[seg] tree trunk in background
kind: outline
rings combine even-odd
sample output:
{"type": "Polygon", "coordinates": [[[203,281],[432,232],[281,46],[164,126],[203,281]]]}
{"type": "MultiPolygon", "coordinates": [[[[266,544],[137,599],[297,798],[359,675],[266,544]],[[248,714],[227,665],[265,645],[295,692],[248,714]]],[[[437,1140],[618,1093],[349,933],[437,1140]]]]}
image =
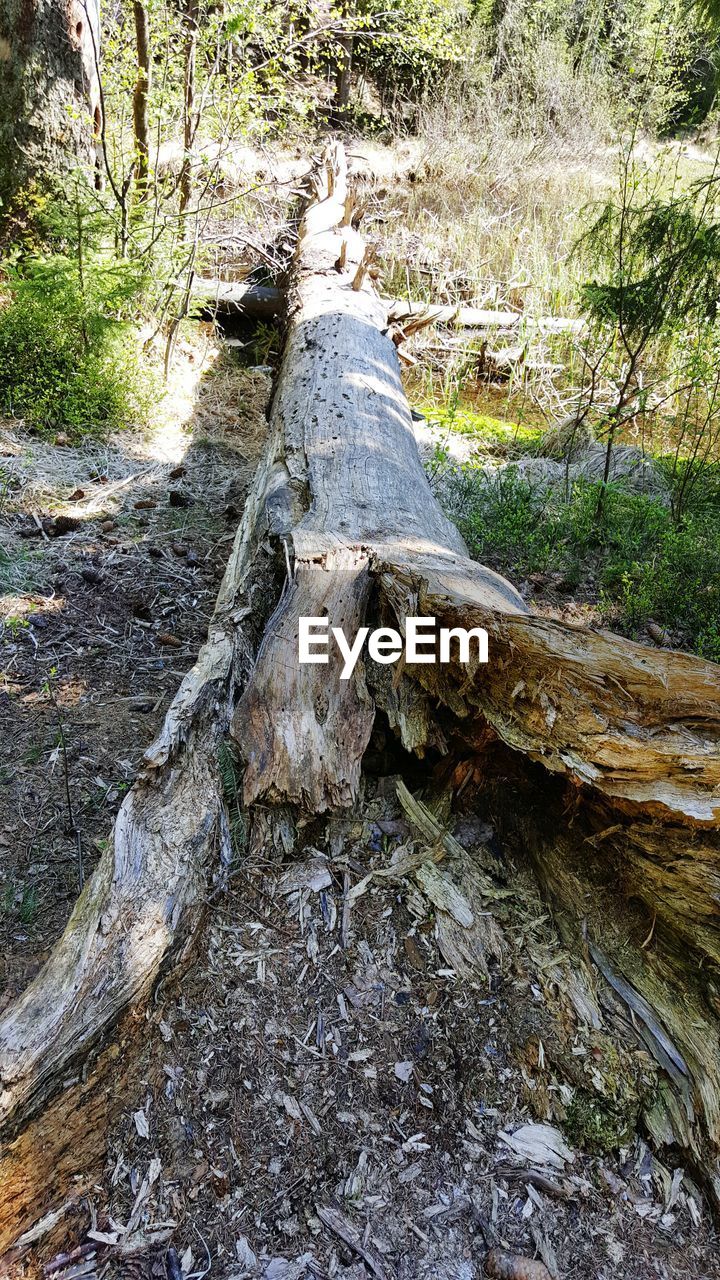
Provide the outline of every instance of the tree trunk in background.
{"type": "Polygon", "coordinates": [[[96,0],[0,0],[0,219],[5,219],[14,206],[23,205],[25,191],[45,186],[49,177],[69,171],[78,161],[89,164],[93,155],[93,138],[100,126],[100,101],[97,62],[99,51],[99,18],[96,0]]]}
{"type": "Polygon", "coordinates": [[[198,7],[197,0],[189,0],[187,9],[186,20],[187,31],[185,43],[184,62],[184,156],[180,179],[180,214],[184,213],[189,206],[192,189],[192,177],[190,153],[195,139],[196,125],[194,104],[198,30],[198,7]]]}
{"type": "MultiPolygon", "coordinates": [[[[345,112],[349,104],[352,80],[352,72],[354,37],[351,33],[337,36],[338,52],[335,77],[335,95],[334,106],[339,113],[345,112]]],[[[342,16],[347,21],[354,13],[354,0],[345,0],[341,7],[342,16]]]]}
{"type": "Polygon", "coordinates": [[[146,195],[149,167],[149,146],[150,142],[148,116],[148,100],[151,82],[151,67],[149,25],[147,9],[141,0],[135,0],[133,7],[136,39],[137,66],[137,75],[133,97],[133,122],[137,160],[136,180],[138,193],[141,199],[146,195]]]}
{"type": "Polygon", "coordinates": [[[336,76],[336,87],[335,106],[338,111],[345,111],[349,105],[352,75],[353,36],[342,36],[338,41],[340,48],[336,76]]]}

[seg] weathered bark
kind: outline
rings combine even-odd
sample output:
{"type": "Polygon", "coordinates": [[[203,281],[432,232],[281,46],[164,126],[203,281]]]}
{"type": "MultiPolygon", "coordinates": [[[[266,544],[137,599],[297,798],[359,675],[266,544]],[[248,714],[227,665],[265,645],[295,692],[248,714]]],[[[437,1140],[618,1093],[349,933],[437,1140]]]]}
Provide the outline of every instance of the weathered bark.
{"type": "Polygon", "coordinates": [[[148,115],[148,101],[151,84],[151,67],[149,21],[147,9],[141,0],[134,0],[133,9],[136,40],[137,72],[133,96],[133,123],[137,161],[136,184],[139,196],[143,199],[147,191],[149,168],[150,137],[148,115]]]}
{"type": "Polygon", "coordinates": [[[78,163],[90,163],[100,120],[100,110],[97,62],[99,51],[99,22],[97,0],[0,0],[0,216],[6,218],[16,203],[32,208],[32,201],[23,201],[23,193],[45,188],[49,177],[61,176],[78,163]]]}
{"type": "MultiPolygon", "coordinates": [[[[75,1175],[86,1175],[103,1149],[105,1116],[117,1102],[117,1034],[133,1039],[132,1011],[143,1006],[159,973],[199,922],[207,882],[228,840],[216,757],[230,724],[246,763],[244,795],[318,814],[353,802],[376,709],[382,708],[408,750],[462,753],[487,780],[487,803],[498,828],[520,856],[530,856],[568,934],[627,1005],[663,1073],[663,1093],[647,1105],[646,1124],[656,1140],[685,1146],[720,1195],[720,1040],[718,1016],[720,849],[720,682],[714,665],[533,616],[509,582],[469,560],[458,532],[441,512],[424,477],[383,304],[367,277],[365,245],[349,222],[343,152],[331,147],[300,230],[289,295],[286,346],[270,417],[269,441],[228,567],[207,643],[176,697],[142,774],[120,809],[112,840],[45,969],[0,1022],[0,1252],[8,1250],[48,1212],[69,1199],[75,1175]],[[491,636],[489,664],[387,668],[365,663],[344,683],[332,668],[297,663],[298,618],[325,614],[350,635],[368,617],[404,625],[407,615],[435,616],[442,625],[483,625],[491,636]],[[295,562],[267,625],[255,618],[256,584],[269,546],[295,562]],[[497,758],[504,781],[492,784],[492,759],[497,758]]],[[[269,613],[273,601],[266,582],[262,593],[269,613]]]]}
{"type": "MultiPolygon", "coordinates": [[[[481,330],[498,329],[513,331],[526,327],[543,332],[557,332],[580,333],[583,328],[583,321],[564,317],[527,317],[520,313],[463,306],[439,305],[404,299],[383,299],[385,307],[385,321],[402,325],[412,321],[419,321],[423,324],[441,324],[481,330]]],[[[284,314],[286,300],[285,291],[277,287],[225,281],[208,278],[196,277],[193,282],[192,290],[193,296],[219,314],[243,313],[249,316],[264,319],[284,314]]]]}

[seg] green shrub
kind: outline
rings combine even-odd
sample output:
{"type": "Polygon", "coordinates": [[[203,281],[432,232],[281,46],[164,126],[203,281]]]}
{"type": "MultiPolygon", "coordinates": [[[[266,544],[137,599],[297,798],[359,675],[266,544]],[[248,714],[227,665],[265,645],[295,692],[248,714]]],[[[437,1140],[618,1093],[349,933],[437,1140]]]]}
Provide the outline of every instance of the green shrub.
{"type": "Polygon", "coordinates": [[[450,64],[462,62],[464,52],[462,37],[466,33],[467,13],[460,0],[360,0],[357,9],[358,27],[374,34],[356,41],[355,66],[374,76],[385,90],[396,91],[400,89],[415,95],[437,81],[450,64]]]}
{"type": "Polygon", "coordinates": [[[563,489],[546,487],[526,480],[511,466],[490,477],[478,467],[466,467],[458,479],[452,505],[459,510],[459,523],[473,555],[512,577],[549,572],[560,575],[564,589],[582,588],[581,595],[613,612],[615,624],[634,635],[651,619],[677,634],[684,645],[720,663],[720,505],[711,498],[675,523],[670,510],[657,499],[629,492],[619,484],[609,484],[600,516],[597,512],[599,485],[579,481],[566,497],[563,489]]]}
{"type": "Polygon", "coordinates": [[[21,267],[7,269],[10,300],[0,311],[0,413],[25,418],[41,430],[65,429],[72,436],[88,431],[114,429],[146,420],[152,389],[148,373],[143,369],[137,338],[130,319],[143,283],[137,265],[99,257],[79,266],[77,261],[60,254],[25,260],[21,267]]]}

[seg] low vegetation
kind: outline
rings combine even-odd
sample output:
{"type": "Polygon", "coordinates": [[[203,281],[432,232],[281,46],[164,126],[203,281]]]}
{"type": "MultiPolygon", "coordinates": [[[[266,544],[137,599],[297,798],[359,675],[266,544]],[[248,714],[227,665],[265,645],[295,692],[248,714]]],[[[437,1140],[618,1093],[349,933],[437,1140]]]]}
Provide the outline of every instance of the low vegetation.
{"type": "MultiPolygon", "coordinates": [[[[372,240],[381,287],[387,294],[511,309],[524,319],[513,336],[434,333],[415,339],[411,389],[430,417],[481,449],[453,479],[454,501],[471,551],[519,581],[541,576],[559,598],[590,608],[599,621],[638,636],[652,623],[673,643],[720,659],[718,579],[720,418],[716,301],[720,276],[720,191],[713,116],[718,38],[713,12],[675,4],[665,13],[643,0],[603,13],[523,0],[511,5],[365,0],[332,8],[319,24],[301,3],[288,15],[269,0],[252,10],[235,4],[221,14],[147,8],[144,33],[123,6],[104,17],[102,78],[105,113],[97,182],[74,173],[51,191],[31,190],[13,214],[0,305],[0,412],[45,433],[78,439],[148,422],[158,399],[159,363],[169,369],[195,271],[220,274],[237,255],[271,282],[285,266],[284,236],[294,169],[279,183],[256,149],[268,146],[276,160],[307,154],[329,125],[352,132],[365,192],[364,227],[372,240]],[[583,439],[589,434],[605,449],[605,474],[549,487],[527,472],[524,460],[542,455],[545,429],[569,422],[583,439]],[[653,460],[664,485],[663,494],[632,492],[613,478],[613,451],[629,444],[653,460]],[[487,346],[510,354],[507,383],[481,413],[488,377],[487,346]],[[532,323],[547,314],[577,318],[587,327],[571,335],[546,333],[532,323]],[[160,76],[153,74],[153,55],[170,50],[160,76]]],[[[278,328],[264,324],[245,337],[247,359],[264,366],[278,359],[278,328]]]]}
{"type": "Polygon", "coordinates": [[[600,623],[635,638],[645,638],[649,623],[661,642],[693,650],[705,657],[720,662],[720,463],[706,466],[687,505],[674,502],[685,475],[672,455],[655,460],[659,493],[635,492],[620,480],[604,485],[581,476],[547,480],[522,467],[522,458],[543,458],[543,430],[499,420],[475,411],[453,408],[450,413],[427,411],[438,438],[428,467],[440,494],[463,533],[473,556],[525,586],[538,607],[562,608],[572,601],[590,610],[600,623]],[[458,465],[448,447],[449,433],[457,433],[473,446],[474,456],[458,465]]]}
{"type": "Polygon", "coordinates": [[[150,263],[146,256],[122,259],[115,252],[105,211],[89,206],[86,195],[76,192],[69,213],[58,202],[48,201],[42,209],[46,246],[36,240],[18,247],[5,259],[4,303],[0,308],[0,415],[22,419],[40,432],[61,432],[76,440],[85,432],[102,432],[146,423],[156,385],[152,358],[143,355],[138,329],[144,310],[150,263]]]}

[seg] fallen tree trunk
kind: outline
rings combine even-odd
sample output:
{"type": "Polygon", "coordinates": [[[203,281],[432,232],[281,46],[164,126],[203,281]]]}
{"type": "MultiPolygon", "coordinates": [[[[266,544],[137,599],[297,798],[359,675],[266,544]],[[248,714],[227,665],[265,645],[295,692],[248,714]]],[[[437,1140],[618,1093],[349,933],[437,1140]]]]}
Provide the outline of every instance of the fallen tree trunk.
{"type": "Polygon", "coordinates": [[[349,222],[344,154],[332,147],[300,229],[290,288],[284,356],[271,411],[269,439],[226,573],[207,642],[176,697],[143,773],[120,809],[112,840],[46,967],[0,1022],[0,1251],[26,1247],[42,1230],[46,1215],[66,1203],[102,1154],[106,1119],[119,1104],[141,1011],[158,977],[200,922],[208,877],[220,875],[228,837],[217,758],[230,724],[244,760],[245,803],[275,804],[315,815],[352,804],[358,796],[362,759],[378,709],[383,711],[407,750],[468,759],[487,781],[486,802],[518,856],[529,855],[579,950],[586,949],[617,995],[631,1004],[662,1070],[665,1092],[647,1107],[646,1121],[657,1142],[679,1143],[692,1153],[720,1197],[720,1005],[715,986],[720,960],[717,897],[720,887],[720,691],[717,666],[533,616],[509,582],[468,559],[461,537],[437,505],[422,470],[393,343],[384,333],[387,311],[366,274],[365,245],[349,222]],[[334,667],[298,664],[298,625],[301,616],[327,617],[350,637],[368,619],[405,629],[407,616],[433,616],[445,626],[483,626],[489,634],[490,663],[404,664],[390,677],[387,666],[364,660],[345,681],[334,667]],[[653,921],[654,947],[642,946],[647,930],[637,905],[653,921]],[[494,757],[512,783],[492,784],[494,757]],[[277,571],[293,556],[283,591],[277,571]]]}
{"type": "Polygon", "coordinates": [[[201,308],[220,314],[243,314],[253,319],[264,320],[272,320],[282,316],[284,296],[283,291],[275,286],[261,285],[254,282],[229,282],[204,278],[194,277],[191,292],[201,308]]]}
{"type": "MultiPolygon", "coordinates": [[[[398,299],[383,299],[385,323],[392,322],[402,325],[412,321],[421,321],[422,325],[439,324],[479,330],[498,329],[516,331],[527,327],[542,332],[567,333],[581,333],[585,327],[582,320],[563,317],[532,317],[519,312],[454,305],[437,305],[414,300],[398,299]]],[[[196,277],[192,285],[192,293],[200,305],[218,314],[244,314],[251,318],[269,319],[283,314],[285,306],[285,291],[277,287],[260,285],[253,282],[228,282],[215,279],[196,277]]]]}
{"type": "Polygon", "coordinates": [[[625,998],[663,1072],[667,1090],[647,1107],[646,1124],[657,1140],[682,1145],[708,1176],[720,1204],[720,1049],[714,973],[720,961],[717,896],[720,885],[720,681],[714,664],[531,615],[511,584],[468,559],[461,538],[436,505],[420,465],[393,344],[383,333],[386,309],[363,274],[363,241],[347,224],[343,167],[339,156],[325,196],[302,227],[289,298],[286,345],[272,413],[276,456],[282,459],[284,497],[275,531],[294,551],[294,577],[271,619],[233,722],[233,733],[246,761],[244,797],[319,813],[353,802],[376,710],[383,709],[408,751],[475,752],[481,760],[504,743],[514,763],[512,788],[487,792],[495,822],[521,853],[529,851],[542,881],[583,952],[625,998]],[[441,626],[485,627],[490,637],[489,664],[406,665],[387,680],[386,669],[366,660],[346,682],[332,668],[297,663],[299,618],[327,616],[351,637],[367,618],[405,630],[406,618],[433,615],[441,626]],[[532,832],[521,819],[524,793],[535,820],[532,832]],[[531,801],[540,789],[547,797],[545,821],[531,801]],[[582,933],[582,919],[593,919],[592,953],[582,933]]]}

